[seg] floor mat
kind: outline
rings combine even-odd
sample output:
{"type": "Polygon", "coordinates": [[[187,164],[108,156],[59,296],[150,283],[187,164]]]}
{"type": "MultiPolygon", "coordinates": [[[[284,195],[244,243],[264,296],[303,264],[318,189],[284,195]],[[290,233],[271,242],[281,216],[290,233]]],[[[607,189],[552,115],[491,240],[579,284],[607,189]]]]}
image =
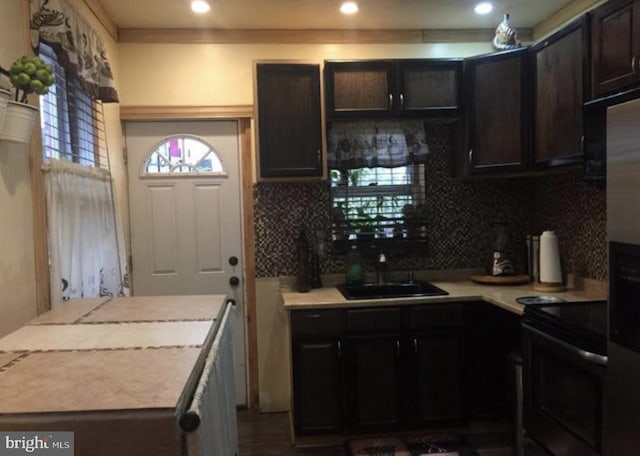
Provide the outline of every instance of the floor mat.
{"type": "Polygon", "coordinates": [[[437,454],[441,456],[478,456],[478,452],[460,435],[448,433],[424,433],[397,437],[387,437],[358,439],[350,440],[347,445],[347,455],[352,456],[420,456],[432,454],[437,454]]]}

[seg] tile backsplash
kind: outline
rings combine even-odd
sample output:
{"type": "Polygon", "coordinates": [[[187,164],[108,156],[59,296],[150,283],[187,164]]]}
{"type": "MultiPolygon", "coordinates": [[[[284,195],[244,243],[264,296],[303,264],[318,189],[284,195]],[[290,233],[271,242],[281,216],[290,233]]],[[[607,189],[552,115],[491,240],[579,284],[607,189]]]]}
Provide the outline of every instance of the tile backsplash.
{"type": "Polygon", "coordinates": [[[606,280],[608,275],[607,254],[606,211],[606,190],[589,186],[582,182],[580,174],[563,174],[537,178],[534,182],[535,194],[532,224],[533,231],[539,233],[545,230],[554,230],[558,237],[561,256],[563,263],[563,270],[599,280],[606,280]]]}
{"type": "MultiPolygon", "coordinates": [[[[499,221],[507,223],[510,241],[508,251],[518,271],[523,271],[526,257],[525,236],[530,233],[538,234],[547,229],[556,231],[566,271],[601,280],[606,279],[606,190],[586,186],[577,173],[515,178],[463,180],[451,178],[452,161],[451,130],[448,126],[431,124],[426,127],[430,153],[426,166],[426,205],[430,209],[427,250],[407,255],[388,255],[389,268],[393,270],[454,269],[485,267],[490,263],[497,233],[495,223],[499,221]]],[[[256,253],[256,277],[271,277],[295,274],[295,241],[302,225],[324,238],[329,250],[321,259],[321,273],[340,273],[344,271],[344,256],[330,254],[330,193],[328,182],[310,183],[259,183],[254,186],[256,253]]],[[[373,254],[364,256],[369,270],[373,270],[373,254]]]]}

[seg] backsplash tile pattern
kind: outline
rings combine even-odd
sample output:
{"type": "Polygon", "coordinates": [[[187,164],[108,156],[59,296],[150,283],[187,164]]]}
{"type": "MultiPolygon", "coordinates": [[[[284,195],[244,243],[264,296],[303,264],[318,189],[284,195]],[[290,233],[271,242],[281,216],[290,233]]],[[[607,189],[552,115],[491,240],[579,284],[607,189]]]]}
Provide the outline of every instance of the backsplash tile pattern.
{"type": "MultiPolygon", "coordinates": [[[[544,229],[552,229],[557,232],[567,271],[599,279],[606,279],[606,228],[605,191],[585,186],[575,174],[539,177],[463,180],[450,178],[453,162],[451,128],[443,124],[428,124],[426,128],[430,151],[426,168],[426,203],[430,209],[428,246],[426,252],[409,255],[388,255],[389,268],[395,270],[450,269],[484,267],[490,263],[496,237],[495,221],[507,222],[510,234],[509,253],[518,271],[523,272],[526,257],[525,236],[529,233],[539,233],[544,229]]],[[[257,183],[254,188],[256,251],[256,277],[272,277],[295,274],[295,242],[301,226],[305,224],[308,230],[320,231],[329,245],[330,227],[330,195],[328,182],[313,183],[257,183]]],[[[320,260],[322,273],[340,273],[344,271],[344,256],[327,255],[320,260]]],[[[366,268],[373,272],[374,254],[364,256],[366,268]]]]}
{"type": "MultiPolygon", "coordinates": [[[[306,225],[308,230],[318,230],[328,234],[330,227],[330,196],[327,182],[318,183],[261,183],[254,186],[254,195],[256,259],[256,277],[275,277],[281,275],[294,275],[296,267],[295,242],[298,236],[302,225],[306,225]]],[[[322,265],[323,272],[328,266],[322,265]]]]}
{"type": "Polygon", "coordinates": [[[606,280],[608,274],[607,255],[606,212],[606,190],[593,187],[583,183],[578,173],[542,177],[535,180],[535,192],[536,192],[533,227],[538,232],[548,229],[554,230],[557,234],[564,270],[601,280],[606,280]]]}

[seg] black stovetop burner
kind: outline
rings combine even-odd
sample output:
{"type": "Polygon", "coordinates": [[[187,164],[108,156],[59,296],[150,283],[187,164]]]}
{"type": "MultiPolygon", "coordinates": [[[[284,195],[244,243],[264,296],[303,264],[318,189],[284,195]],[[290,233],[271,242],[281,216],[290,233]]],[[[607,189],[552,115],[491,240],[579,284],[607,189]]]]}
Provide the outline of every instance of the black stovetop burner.
{"type": "Polygon", "coordinates": [[[542,304],[530,304],[525,307],[523,321],[565,342],[591,352],[606,355],[607,351],[607,301],[583,301],[577,302],[542,304]]]}

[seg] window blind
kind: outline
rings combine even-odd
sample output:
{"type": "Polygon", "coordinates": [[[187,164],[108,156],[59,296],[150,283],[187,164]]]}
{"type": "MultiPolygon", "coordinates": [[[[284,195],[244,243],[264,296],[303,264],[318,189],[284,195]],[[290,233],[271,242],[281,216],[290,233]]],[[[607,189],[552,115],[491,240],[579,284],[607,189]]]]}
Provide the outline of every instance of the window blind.
{"type": "Polygon", "coordinates": [[[45,163],[50,159],[63,159],[86,166],[109,169],[103,107],[101,101],[92,99],[87,93],[76,78],[67,74],[59,63],[53,49],[45,43],[40,44],[40,58],[53,67],[56,81],[47,94],[41,96],[41,123],[43,154],[43,159],[45,163]]]}

